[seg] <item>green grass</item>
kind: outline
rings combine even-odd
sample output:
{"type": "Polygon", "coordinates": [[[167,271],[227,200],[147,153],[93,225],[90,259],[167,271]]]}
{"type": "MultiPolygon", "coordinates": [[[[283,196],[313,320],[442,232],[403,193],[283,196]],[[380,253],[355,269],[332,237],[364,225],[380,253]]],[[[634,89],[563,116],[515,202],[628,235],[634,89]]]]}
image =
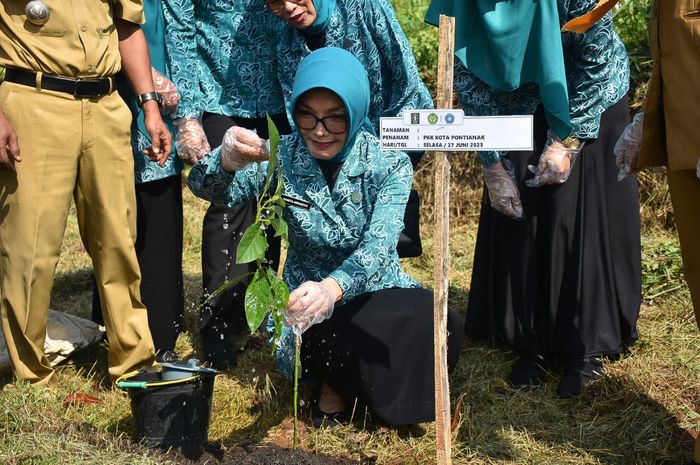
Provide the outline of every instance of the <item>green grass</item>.
{"type": "MultiPolygon", "coordinates": [[[[593,384],[578,400],[558,400],[555,395],[556,377],[550,375],[544,388],[524,393],[507,387],[506,378],[515,355],[510,351],[465,343],[458,368],[451,378],[452,400],[464,393],[460,424],[454,434],[453,455],[456,464],[676,464],[689,457],[692,441],[689,431],[700,431],[700,339],[694,320],[687,290],[682,280],[677,242],[673,234],[659,229],[644,233],[645,304],[639,323],[640,341],[627,355],[606,365],[608,377],[593,384]]],[[[77,355],[58,368],[60,384],[56,390],[37,389],[4,377],[0,400],[0,463],[19,464],[89,463],[94,464],[166,464],[171,457],[135,444],[128,397],[118,390],[104,390],[100,386],[105,377],[106,353],[104,346],[77,355]],[[103,401],[93,405],[64,405],[63,399],[75,390],[91,394],[103,401]]],[[[288,447],[291,443],[292,386],[278,374],[261,336],[252,336],[237,368],[216,377],[210,438],[224,450],[238,445],[265,441],[288,447]]],[[[301,428],[301,447],[332,455],[371,459],[377,464],[433,464],[435,449],[432,423],[394,430],[361,423],[336,429],[301,428]]],[[[53,295],[52,309],[88,316],[90,307],[89,260],[82,248],[73,216],[68,229],[53,295]]],[[[469,287],[475,231],[474,212],[463,206],[451,233],[452,259],[450,305],[464,312],[469,287]]],[[[193,322],[199,295],[199,257],[200,223],[206,205],[185,191],[185,263],[188,321],[193,322]]],[[[425,252],[423,257],[405,260],[403,265],[416,277],[430,286],[433,274],[431,225],[424,223],[425,252]]],[[[178,352],[192,355],[195,345],[185,333],[178,342],[178,352]]],[[[310,394],[307,387],[302,396],[305,406],[310,394]]],[[[309,413],[302,405],[302,419],[309,413]]]]}

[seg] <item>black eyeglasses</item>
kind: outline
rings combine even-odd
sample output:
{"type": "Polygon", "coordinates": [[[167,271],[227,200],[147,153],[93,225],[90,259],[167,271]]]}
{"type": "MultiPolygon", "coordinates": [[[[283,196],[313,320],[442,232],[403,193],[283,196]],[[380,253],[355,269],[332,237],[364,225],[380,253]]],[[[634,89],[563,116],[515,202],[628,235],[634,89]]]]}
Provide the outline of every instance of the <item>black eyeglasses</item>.
{"type": "Polygon", "coordinates": [[[348,119],[346,115],[331,115],[321,118],[319,118],[310,113],[302,111],[297,111],[295,114],[295,120],[298,127],[307,130],[312,130],[316,128],[319,121],[325,129],[330,133],[335,134],[343,134],[347,129],[348,119]]]}
{"type": "Polygon", "coordinates": [[[269,9],[275,13],[280,12],[284,7],[284,6],[287,1],[294,4],[299,4],[304,0],[266,0],[266,4],[269,9]]]}

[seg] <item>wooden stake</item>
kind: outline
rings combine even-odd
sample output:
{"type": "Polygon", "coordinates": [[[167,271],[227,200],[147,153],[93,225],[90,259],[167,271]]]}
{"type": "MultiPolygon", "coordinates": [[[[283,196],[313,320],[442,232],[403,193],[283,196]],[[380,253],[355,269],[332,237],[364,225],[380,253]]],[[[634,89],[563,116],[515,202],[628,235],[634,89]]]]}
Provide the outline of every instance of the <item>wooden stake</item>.
{"type": "MultiPolygon", "coordinates": [[[[450,159],[448,152],[435,152],[435,210],[436,214],[435,235],[434,302],[434,351],[435,373],[435,404],[437,465],[451,465],[451,432],[449,387],[447,361],[447,327],[449,252],[449,209],[450,159]]],[[[453,94],[453,75],[455,19],[441,14],[439,22],[439,47],[437,101],[437,108],[442,109],[452,108],[453,94]]]]}

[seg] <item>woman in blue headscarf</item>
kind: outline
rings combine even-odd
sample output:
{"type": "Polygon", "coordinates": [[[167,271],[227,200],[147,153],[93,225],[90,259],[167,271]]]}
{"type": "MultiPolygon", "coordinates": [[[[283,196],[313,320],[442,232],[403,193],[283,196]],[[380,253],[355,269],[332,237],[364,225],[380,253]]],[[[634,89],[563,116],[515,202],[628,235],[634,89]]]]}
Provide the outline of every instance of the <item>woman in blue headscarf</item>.
{"type": "MultiPolygon", "coordinates": [[[[291,291],[278,361],[284,373],[291,375],[293,348],[290,337],[292,328],[303,335],[302,356],[303,373],[321,379],[315,420],[322,421],[324,415],[337,418],[351,410],[363,412],[365,408],[386,424],[397,425],[428,421],[434,418],[432,295],[401,269],[396,249],[404,211],[411,185],[411,164],[405,153],[380,151],[378,139],[368,131],[369,85],[365,68],[350,52],[337,48],[321,48],[301,61],[290,97],[296,131],[280,141],[279,156],[287,201],[283,214],[288,223],[289,245],[283,276],[291,291]]],[[[223,145],[193,167],[187,183],[197,196],[229,205],[249,199],[262,191],[265,181],[267,150],[258,136],[241,128],[231,128],[223,145]]],[[[456,366],[463,332],[461,318],[452,312],[449,321],[449,366],[456,366]]]]}
{"type": "MultiPolygon", "coordinates": [[[[297,68],[304,57],[320,47],[338,47],[349,51],[361,62],[367,72],[370,85],[370,107],[368,115],[372,130],[375,134],[379,133],[380,117],[399,117],[405,110],[434,108],[432,98],[420,77],[414,56],[409,43],[398,21],[390,0],[266,0],[268,8],[286,24],[276,30],[277,44],[276,56],[278,77],[291,120],[291,97],[297,68]]],[[[414,190],[410,193],[409,202],[404,218],[405,228],[401,234],[398,248],[400,257],[416,256],[422,254],[418,228],[419,220],[419,201],[418,192],[414,190]]],[[[424,153],[415,151],[408,153],[415,170],[424,153]]]]}
{"type": "Polygon", "coordinates": [[[615,3],[580,0],[503,1],[499,0],[432,0],[425,20],[436,25],[439,13],[456,17],[455,87],[465,112],[472,115],[534,114],[534,151],[485,153],[482,158],[486,186],[480,216],[466,322],[466,335],[497,345],[514,345],[522,354],[510,373],[511,384],[518,388],[541,385],[554,358],[563,361],[564,369],[556,392],[563,398],[577,396],[585,385],[602,374],[601,356],[619,354],[637,340],[636,324],[641,300],[641,273],[638,196],[635,178],[618,183],[613,145],[629,120],[627,99],[629,66],[624,46],[613,30],[612,14],[605,11],[615,3]],[[586,20],[590,28],[579,33],[561,32],[573,18],[586,20]]]}

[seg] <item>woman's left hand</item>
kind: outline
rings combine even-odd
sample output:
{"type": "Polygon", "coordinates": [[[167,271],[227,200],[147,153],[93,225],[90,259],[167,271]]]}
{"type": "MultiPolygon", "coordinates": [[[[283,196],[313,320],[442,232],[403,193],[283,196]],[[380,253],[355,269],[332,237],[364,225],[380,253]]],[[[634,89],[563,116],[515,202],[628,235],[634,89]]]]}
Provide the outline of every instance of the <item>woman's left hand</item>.
{"type": "Polygon", "coordinates": [[[576,159],[580,152],[580,148],[572,148],[568,147],[555,135],[548,133],[547,142],[539,159],[537,167],[529,165],[528,169],[535,174],[534,178],[527,180],[526,183],[529,187],[538,187],[547,184],[559,184],[563,183],[568,179],[576,159]]]}
{"type": "Polygon", "coordinates": [[[163,114],[170,115],[174,115],[181,97],[174,83],[153,68],[151,68],[152,79],[154,84],[155,91],[161,94],[163,101],[163,105],[161,111],[163,114]]]}
{"type": "Polygon", "coordinates": [[[289,300],[285,314],[286,323],[293,328],[299,334],[304,332],[313,325],[321,322],[331,317],[334,307],[335,302],[340,299],[340,288],[333,279],[326,279],[322,282],[310,281],[306,281],[293,291],[290,294],[289,300]]]}
{"type": "Polygon", "coordinates": [[[614,149],[616,164],[619,168],[618,177],[618,182],[632,174],[636,169],[638,163],[643,134],[643,128],[644,112],[639,112],[634,117],[632,122],[626,127],[616,143],[614,149]]]}

